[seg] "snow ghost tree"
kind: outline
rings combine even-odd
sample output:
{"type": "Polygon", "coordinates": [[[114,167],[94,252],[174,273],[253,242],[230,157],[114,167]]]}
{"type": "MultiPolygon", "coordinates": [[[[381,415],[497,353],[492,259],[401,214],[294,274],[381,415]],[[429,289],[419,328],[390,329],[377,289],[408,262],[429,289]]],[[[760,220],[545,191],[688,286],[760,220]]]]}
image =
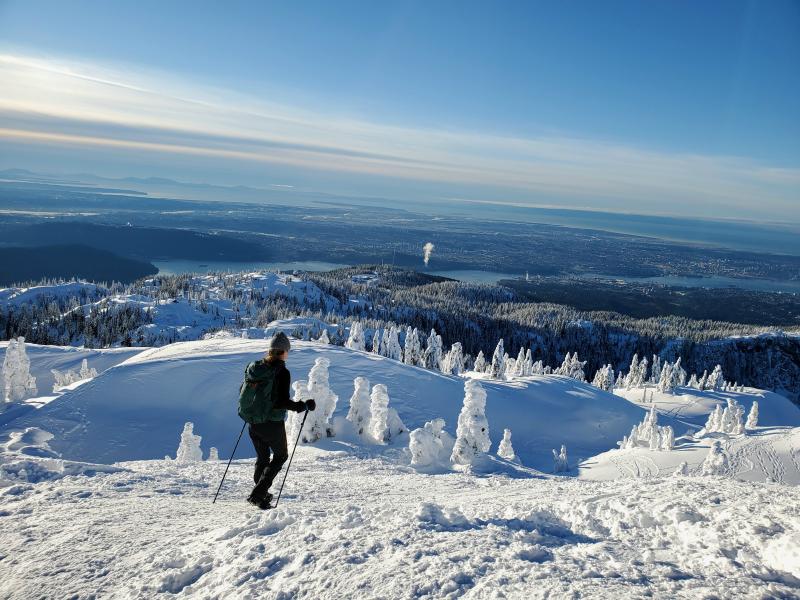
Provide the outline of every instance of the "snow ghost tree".
{"type": "Polygon", "coordinates": [[[478,354],[476,358],[472,369],[476,372],[481,373],[485,372],[486,368],[486,362],[482,349],[478,354]]]}
{"type": "Polygon", "coordinates": [[[721,365],[717,364],[714,369],[710,376],[709,376],[704,389],[709,389],[715,391],[720,391],[725,383],[722,370],[721,365]]]}
{"type": "Polygon", "coordinates": [[[354,391],[351,397],[349,409],[346,419],[352,423],[355,431],[362,436],[370,434],[367,430],[369,426],[371,418],[370,405],[370,381],[364,377],[356,377],[354,381],[354,391]]]}
{"type": "Polygon", "coordinates": [[[374,441],[380,444],[384,444],[389,443],[407,430],[406,429],[395,409],[389,407],[389,396],[387,387],[383,384],[376,384],[372,389],[370,397],[370,408],[371,418],[369,426],[369,433],[374,441]]]}
{"type": "Polygon", "coordinates": [[[412,466],[421,467],[438,465],[448,462],[454,445],[454,440],[448,433],[444,431],[445,421],[440,418],[425,423],[424,427],[415,430],[410,433],[409,448],[412,466]]]}
{"type": "Polygon", "coordinates": [[[685,461],[681,462],[673,473],[673,476],[689,476],[689,470],[688,463],[685,461]]]}
{"type": "Polygon", "coordinates": [[[83,359],[79,370],[69,370],[62,373],[56,369],[51,369],[54,379],[53,392],[57,391],[62,388],[76,382],[87,379],[92,378],[97,376],[97,370],[89,367],[87,359],[83,359]]]}
{"type": "Polygon", "coordinates": [[[558,454],[554,448],[552,451],[554,459],[554,473],[565,472],[569,471],[570,469],[568,461],[566,446],[562,444],[560,451],[558,454]]]}
{"type": "Polygon", "coordinates": [[[371,351],[373,353],[381,355],[383,354],[381,344],[382,346],[382,340],[381,336],[380,331],[376,329],[373,337],[371,351]]]}
{"type": "Polygon", "coordinates": [[[406,332],[403,355],[403,362],[406,364],[415,366],[420,364],[421,359],[421,347],[418,332],[416,328],[413,329],[408,325],[406,332]]]}
{"type": "Polygon", "coordinates": [[[505,353],[503,339],[501,338],[496,346],[489,369],[489,373],[492,378],[499,379],[504,374],[505,368],[504,362],[506,354],[505,353]]]}
{"type": "Polygon", "coordinates": [[[661,450],[668,451],[673,449],[674,445],[674,432],[671,426],[662,427],[657,424],[658,416],[654,406],[652,406],[641,423],[633,426],[629,436],[625,436],[622,441],[617,442],[621,449],[630,449],[640,447],[646,447],[652,450],[661,450]]]}
{"type": "Polygon", "coordinates": [[[727,398],[727,405],[725,409],[721,409],[720,405],[716,405],[715,409],[709,415],[703,433],[723,433],[731,435],[736,435],[744,433],[745,428],[744,419],[744,409],[734,398],[727,398]]]}
{"type": "Polygon", "coordinates": [[[464,358],[462,346],[460,342],[455,342],[451,347],[450,351],[447,353],[442,361],[442,372],[447,374],[460,375],[464,370],[464,358]]]}
{"type": "Polygon", "coordinates": [[[384,356],[398,361],[402,360],[402,349],[399,341],[399,337],[397,327],[392,324],[387,333],[384,334],[383,352],[384,356]]]}
{"type": "Polygon", "coordinates": [[[702,465],[701,470],[702,475],[708,475],[712,476],[719,475],[724,475],[728,465],[728,459],[727,455],[723,449],[719,440],[713,440],[711,447],[707,456],[702,465]]]}
{"type": "Polygon", "coordinates": [[[758,425],[759,407],[758,401],[754,400],[750,410],[748,414],[747,420],[745,425],[745,429],[751,430],[755,429],[758,425]]]}
{"type": "Polygon", "coordinates": [[[38,394],[35,377],[30,374],[30,361],[26,352],[25,340],[22,336],[16,339],[11,339],[6,349],[3,366],[4,398],[5,402],[16,402],[38,394]]]}
{"type": "Polygon", "coordinates": [[[609,364],[602,366],[596,373],[592,385],[606,391],[613,391],[615,382],[614,379],[614,368],[609,364]]]}
{"type": "Polygon", "coordinates": [[[673,393],[675,384],[672,367],[671,363],[665,363],[660,371],[660,376],[657,384],[657,388],[660,392],[667,393],[673,393]]]}
{"type": "Polygon", "coordinates": [[[330,340],[327,328],[323,328],[321,333],[317,341],[323,344],[330,344],[330,340]]]}
{"type": "Polygon", "coordinates": [[[499,445],[497,453],[498,456],[507,460],[513,461],[516,457],[512,446],[511,437],[511,430],[507,428],[504,431],[503,437],[499,445]]]}
{"type": "Polygon", "coordinates": [[[465,393],[463,406],[458,418],[455,444],[451,456],[451,461],[456,464],[467,465],[472,464],[478,455],[488,452],[491,445],[488,422],[485,415],[486,400],[487,396],[485,391],[477,380],[468,380],[464,385],[465,393]]]}
{"type": "Polygon", "coordinates": [[[193,434],[193,422],[186,422],[180,438],[180,443],[176,455],[176,463],[185,464],[202,461],[201,436],[193,434]]]}
{"type": "Polygon", "coordinates": [[[555,374],[569,377],[581,381],[585,381],[584,367],[587,361],[579,361],[577,352],[572,355],[568,352],[561,366],[555,372],[555,374]]]}
{"type": "Polygon", "coordinates": [[[354,321],[351,325],[349,335],[345,345],[349,349],[363,351],[365,350],[365,343],[363,327],[359,321],[354,321]]]}
{"type": "Polygon", "coordinates": [[[208,461],[218,461],[219,459],[218,449],[215,447],[211,447],[209,453],[208,461]]]}
{"type": "Polygon", "coordinates": [[[339,397],[330,389],[328,368],[331,362],[325,357],[318,357],[309,372],[308,381],[300,380],[293,383],[295,401],[304,401],[310,399],[314,399],[316,403],[316,409],[309,412],[301,434],[299,429],[304,417],[303,413],[291,413],[291,439],[296,439],[300,433],[300,440],[305,443],[313,443],[325,437],[333,437],[333,432],[330,421],[339,397]]]}
{"type": "Polygon", "coordinates": [[[436,333],[435,329],[432,329],[426,343],[426,349],[424,355],[424,367],[434,370],[440,370],[443,351],[443,345],[441,336],[436,333]]]}

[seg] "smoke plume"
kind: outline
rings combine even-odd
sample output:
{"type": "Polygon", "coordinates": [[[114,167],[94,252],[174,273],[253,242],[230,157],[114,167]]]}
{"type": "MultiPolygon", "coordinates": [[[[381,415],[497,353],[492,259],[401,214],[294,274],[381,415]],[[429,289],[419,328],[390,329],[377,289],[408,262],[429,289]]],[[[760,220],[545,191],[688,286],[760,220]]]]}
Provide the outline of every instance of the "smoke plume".
{"type": "Polygon", "coordinates": [[[429,260],[432,253],[435,247],[433,243],[427,242],[423,247],[423,253],[424,263],[427,268],[429,260]]]}

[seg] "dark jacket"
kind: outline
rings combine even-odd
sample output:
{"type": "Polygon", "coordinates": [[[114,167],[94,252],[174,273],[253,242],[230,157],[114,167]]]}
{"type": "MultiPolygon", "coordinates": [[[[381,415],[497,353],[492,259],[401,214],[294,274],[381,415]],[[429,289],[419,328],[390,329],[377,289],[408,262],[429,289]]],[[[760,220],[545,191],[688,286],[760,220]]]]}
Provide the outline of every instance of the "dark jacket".
{"type": "Polygon", "coordinates": [[[290,373],[282,360],[267,361],[259,360],[249,363],[246,372],[247,383],[256,385],[272,379],[272,393],[271,397],[273,405],[272,410],[268,413],[267,420],[272,421],[281,421],[285,420],[287,410],[302,412],[306,409],[305,403],[291,400],[290,395],[290,384],[291,378],[290,373]]]}

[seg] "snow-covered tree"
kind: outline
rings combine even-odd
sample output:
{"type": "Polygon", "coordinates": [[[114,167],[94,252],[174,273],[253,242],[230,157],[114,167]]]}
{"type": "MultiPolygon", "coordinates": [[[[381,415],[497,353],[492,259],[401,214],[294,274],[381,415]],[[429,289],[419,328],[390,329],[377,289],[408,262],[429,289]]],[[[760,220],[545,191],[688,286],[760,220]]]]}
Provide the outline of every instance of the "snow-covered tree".
{"type": "Polygon", "coordinates": [[[567,453],[566,446],[562,444],[560,451],[558,454],[554,448],[552,451],[554,459],[554,473],[565,472],[570,470],[567,453]]]}
{"type": "Polygon", "coordinates": [[[455,464],[470,465],[478,455],[488,452],[491,444],[489,433],[489,426],[485,415],[486,401],[486,392],[477,380],[472,379],[465,382],[465,394],[463,406],[459,415],[455,443],[450,460],[455,464]]]}
{"type": "Polygon", "coordinates": [[[658,384],[661,378],[662,366],[661,358],[657,355],[653,355],[653,360],[651,370],[651,376],[650,383],[658,384]]]}
{"type": "Polygon", "coordinates": [[[442,372],[447,374],[460,375],[464,370],[464,358],[461,342],[455,342],[451,347],[450,351],[446,354],[442,361],[442,372]]]}
{"type": "Polygon", "coordinates": [[[724,475],[728,465],[728,458],[726,453],[723,449],[719,440],[713,440],[707,456],[702,465],[701,470],[702,475],[724,475]]]}
{"type": "Polygon", "coordinates": [[[504,361],[505,353],[503,339],[501,338],[496,346],[488,373],[492,378],[499,379],[504,374],[505,368],[504,361]]]}
{"type": "Polygon", "coordinates": [[[606,391],[612,391],[614,388],[614,368],[609,364],[602,366],[596,373],[592,385],[606,391]]]}
{"type": "Polygon", "coordinates": [[[673,473],[673,476],[689,476],[689,470],[688,463],[685,461],[681,462],[673,473]]]}
{"type": "Polygon", "coordinates": [[[498,456],[507,460],[513,461],[516,457],[512,444],[511,437],[511,430],[507,428],[504,431],[503,437],[499,445],[497,453],[498,456]]]}
{"type": "Polygon", "coordinates": [[[96,377],[97,373],[96,369],[89,367],[87,359],[83,359],[79,370],[70,370],[62,372],[55,369],[51,369],[54,379],[53,392],[57,391],[64,387],[79,381],[91,378],[96,377]]]}
{"type": "Polygon", "coordinates": [[[526,372],[526,360],[525,349],[521,347],[519,351],[518,355],[513,364],[513,370],[512,377],[520,377],[525,376],[526,372]]]}
{"type": "Polygon", "coordinates": [[[754,400],[748,415],[745,427],[747,430],[751,430],[755,429],[758,425],[759,407],[758,401],[754,400]]]}
{"type": "Polygon", "coordinates": [[[382,355],[383,353],[381,346],[382,340],[380,330],[376,329],[373,337],[371,351],[372,353],[382,355]]]}
{"type": "Polygon", "coordinates": [[[209,456],[207,460],[210,461],[219,461],[219,457],[218,450],[216,447],[211,447],[209,451],[209,456]]]}
{"type": "Polygon", "coordinates": [[[486,368],[486,361],[482,350],[480,350],[475,360],[473,368],[475,372],[481,373],[485,372],[486,368]]]}
{"type": "Polygon", "coordinates": [[[372,387],[370,408],[371,418],[369,428],[370,434],[373,440],[380,444],[389,443],[397,434],[391,426],[397,423],[391,423],[390,413],[389,402],[390,400],[387,387],[383,384],[377,384],[372,387]]]}
{"type": "Polygon", "coordinates": [[[570,377],[579,381],[585,381],[584,367],[587,361],[579,361],[577,352],[572,355],[568,352],[566,355],[562,364],[555,372],[555,374],[570,377]]]}
{"type": "Polygon", "coordinates": [[[628,449],[640,447],[646,447],[652,450],[672,450],[674,446],[674,432],[671,426],[667,426],[663,427],[658,425],[658,416],[654,406],[652,406],[641,423],[633,426],[629,435],[624,437],[622,441],[617,442],[621,449],[628,449]]]}
{"type": "Polygon", "coordinates": [[[693,372],[688,383],[688,387],[695,389],[699,389],[699,383],[697,377],[698,376],[694,373],[693,372]]]}
{"type": "Polygon", "coordinates": [[[424,427],[415,430],[410,433],[409,448],[412,457],[411,464],[417,467],[424,467],[448,463],[454,444],[454,439],[444,430],[445,420],[440,418],[425,423],[424,427]]]}
{"type": "Polygon", "coordinates": [[[359,321],[355,321],[351,323],[349,335],[345,345],[349,349],[362,351],[365,350],[365,343],[363,327],[359,321]]]}
{"type": "Polygon", "coordinates": [[[673,393],[675,384],[675,381],[673,377],[673,366],[669,363],[665,363],[660,370],[660,376],[657,384],[657,388],[660,392],[667,393],[673,393]]]}
{"type": "Polygon", "coordinates": [[[327,328],[323,328],[321,333],[317,341],[323,344],[331,344],[327,328]]]}
{"type": "Polygon", "coordinates": [[[182,464],[197,462],[202,461],[201,436],[197,435],[193,433],[193,422],[186,422],[180,438],[180,443],[176,455],[176,462],[182,464]]]}
{"type": "Polygon", "coordinates": [[[370,405],[371,401],[370,394],[370,381],[364,377],[356,377],[354,380],[354,392],[350,399],[349,410],[346,419],[352,423],[355,431],[362,436],[369,435],[368,429],[371,419],[370,405]]]}
{"type": "Polygon", "coordinates": [[[668,425],[664,427],[659,429],[659,450],[668,451],[672,450],[674,447],[675,437],[673,428],[668,425]]]}
{"type": "Polygon", "coordinates": [[[443,353],[443,344],[441,336],[436,333],[435,329],[432,329],[427,339],[425,352],[424,353],[424,367],[434,370],[440,370],[443,353]]]}
{"type": "Polygon", "coordinates": [[[422,357],[421,343],[420,343],[418,331],[416,328],[412,328],[408,325],[406,332],[403,355],[403,362],[406,364],[416,366],[420,364],[422,357]]]}
{"type": "Polygon", "coordinates": [[[388,331],[388,334],[385,339],[384,355],[394,360],[401,361],[402,359],[402,349],[399,340],[398,328],[394,325],[391,325],[388,331]]]}
{"type": "Polygon", "coordinates": [[[625,378],[625,385],[628,390],[634,387],[638,387],[639,363],[638,354],[634,354],[632,358],[628,374],[625,378]]]}
{"type": "Polygon", "coordinates": [[[3,363],[4,397],[5,402],[16,402],[34,396],[38,393],[35,377],[30,374],[30,361],[27,355],[24,336],[9,340],[3,363]]]}
{"type": "Polygon", "coordinates": [[[723,433],[731,435],[738,435],[744,433],[745,428],[744,419],[744,409],[734,398],[728,398],[726,406],[724,410],[718,404],[710,414],[708,418],[704,429],[702,433],[706,434],[711,433],[723,433]]]}
{"type": "MultiPolygon", "coordinates": [[[[308,380],[298,380],[293,383],[295,401],[305,401],[313,398],[316,403],[316,409],[308,413],[300,438],[303,443],[313,443],[325,437],[333,437],[333,431],[330,420],[338,400],[338,396],[330,389],[328,372],[330,361],[324,357],[318,357],[309,372],[308,380]]],[[[291,439],[296,439],[304,416],[302,413],[291,413],[291,439]]]]}
{"type": "Polygon", "coordinates": [[[725,383],[722,370],[721,365],[717,364],[708,379],[704,389],[708,389],[716,391],[720,391],[724,383],[725,383]]]}

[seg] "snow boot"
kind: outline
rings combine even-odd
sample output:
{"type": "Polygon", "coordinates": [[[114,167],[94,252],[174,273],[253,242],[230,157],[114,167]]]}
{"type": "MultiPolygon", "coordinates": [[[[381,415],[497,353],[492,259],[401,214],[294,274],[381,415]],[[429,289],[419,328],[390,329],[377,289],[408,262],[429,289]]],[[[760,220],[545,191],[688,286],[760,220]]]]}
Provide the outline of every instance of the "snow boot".
{"type": "Polygon", "coordinates": [[[247,497],[247,502],[254,505],[263,510],[271,508],[271,502],[273,498],[273,494],[267,493],[266,497],[262,498],[251,495],[247,497]]]}

